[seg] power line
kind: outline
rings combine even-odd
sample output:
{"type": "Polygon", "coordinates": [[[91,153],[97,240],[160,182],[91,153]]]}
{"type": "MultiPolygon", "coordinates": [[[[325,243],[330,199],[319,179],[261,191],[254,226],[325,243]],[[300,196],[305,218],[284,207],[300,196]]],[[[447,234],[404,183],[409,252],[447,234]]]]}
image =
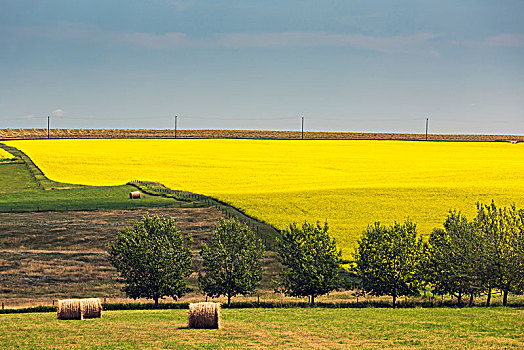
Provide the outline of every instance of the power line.
{"type": "MultiPolygon", "coordinates": [[[[87,116],[85,117],[68,116],[54,117],[57,120],[79,120],[102,121],[117,121],[140,120],[163,120],[168,119],[172,120],[173,116],[161,116],[139,117],[104,118],[87,116]]],[[[286,117],[264,118],[254,118],[250,117],[246,118],[234,118],[214,117],[194,116],[180,115],[178,116],[190,120],[194,119],[203,120],[233,121],[261,121],[284,120],[295,120],[297,117],[286,117]]],[[[15,118],[0,118],[0,120],[5,121],[31,120],[34,119],[44,119],[48,116],[43,116],[41,117],[35,117],[27,118],[23,117],[15,118]]]]}
{"type": "Polygon", "coordinates": [[[209,117],[193,116],[181,115],[180,117],[186,118],[190,120],[193,119],[204,120],[208,120],[229,121],[263,121],[282,120],[294,120],[297,118],[295,117],[285,117],[263,118],[239,118],[209,117]]]}
{"type": "Polygon", "coordinates": [[[0,118],[0,121],[17,121],[24,120],[28,121],[36,119],[44,119],[48,117],[46,116],[37,116],[33,117],[27,117],[9,118],[0,118]]]}
{"type": "Polygon", "coordinates": [[[112,118],[104,118],[82,117],[67,117],[63,116],[65,117],[55,117],[57,121],[58,120],[79,120],[100,121],[119,121],[140,120],[161,120],[172,119],[172,116],[146,117],[134,117],[112,118]]]}
{"type": "Polygon", "coordinates": [[[318,119],[316,120],[329,121],[338,121],[359,122],[388,122],[409,121],[416,121],[425,120],[426,117],[411,118],[407,118],[385,119],[368,119],[370,118],[362,119],[354,119],[350,117],[345,117],[347,118],[324,118],[318,119]]]}
{"type": "MultiPolygon", "coordinates": [[[[56,121],[76,120],[97,121],[122,121],[139,120],[143,121],[154,120],[173,120],[173,115],[165,115],[167,116],[125,117],[113,118],[109,117],[75,116],[50,116],[56,121]]],[[[417,121],[426,120],[426,116],[421,117],[399,118],[361,118],[355,119],[349,116],[347,117],[333,118],[317,117],[308,117],[308,120],[320,122],[325,121],[365,122],[396,122],[417,121]]],[[[205,120],[228,121],[267,121],[290,120],[296,120],[297,117],[271,117],[267,118],[253,117],[246,117],[242,118],[234,117],[206,116],[178,115],[178,117],[188,120],[205,120]]],[[[48,116],[33,116],[29,117],[18,117],[0,118],[0,121],[29,121],[37,119],[47,119],[48,116]]],[[[509,120],[495,119],[493,120],[482,120],[482,122],[493,123],[524,123],[524,120],[509,120]]],[[[460,120],[432,119],[439,122],[463,124],[462,123],[468,124],[472,120],[460,120]]]]}

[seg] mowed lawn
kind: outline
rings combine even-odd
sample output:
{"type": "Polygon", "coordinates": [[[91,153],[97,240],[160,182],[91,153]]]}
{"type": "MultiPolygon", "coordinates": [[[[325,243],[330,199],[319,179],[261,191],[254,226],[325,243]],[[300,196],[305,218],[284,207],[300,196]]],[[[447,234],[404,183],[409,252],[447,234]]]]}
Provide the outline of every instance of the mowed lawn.
{"type": "Polygon", "coordinates": [[[524,146],[520,144],[468,142],[365,141],[343,140],[167,140],[51,140],[11,141],[5,143],[25,151],[50,179],[62,182],[93,185],[119,185],[135,179],[161,182],[169,187],[209,195],[228,202],[251,215],[283,229],[293,221],[327,221],[345,256],[349,256],[358,238],[367,225],[377,221],[389,224],[409,218],[416,222],[421,233],[427,236],[433,228],[441,225],[450,209],[457,209],[471,217],[475,214],[475,201],[489,202],[493,199],[501,206],[514,204],[524,208],[524,146]]]}
{"type": "Polygon", "coordinates": [[[520,309],[505,308],[429,309],[244,309],[222,310],[223,329],[217,330],[205,330],[187,329],[187,310],[129,311],[105,311],[102,318],[80,321],[58,321],[54,313],[34,314],[0,315],[0,348],[40,349],[53,348],[72,349],[121,348],[177,349],[207,348],[211,349],[234,348],[242,349],[246,348],[341,349],[355,348],[372,349],[395,348],[452,349],[524,348],[524,311],[520,309]]]}
{"type": "Polygon", "coordinates": [[[172,206],[179,203],[171,199],[147,195],[143,195],[139,201],[129,199],[129,192],[137,189],[128,185],[110,186],[69,186],[65,184],[63,189],[42,191],[35,182],[24,164],[0,162],[0,211],[6,212],[15,211],[66,210],[120,209],[154,206],[172,206]]]}

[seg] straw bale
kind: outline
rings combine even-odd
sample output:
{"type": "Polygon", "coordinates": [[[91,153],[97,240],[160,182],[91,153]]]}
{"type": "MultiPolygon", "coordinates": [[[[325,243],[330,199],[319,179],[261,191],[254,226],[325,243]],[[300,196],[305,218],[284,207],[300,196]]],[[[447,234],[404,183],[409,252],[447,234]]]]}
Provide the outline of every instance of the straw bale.
{"type": "Polygon", "coordinates": [[[129,197],[130,195],[130,199],[140,199],[141,197],[141,193],[138,191],[132,191],[134,192],[130,192],[129,197]]]}
{"type": "Polygon", "coordinates": [[[83,318],[82,308],[80,299],[66,299],[64,300],[58,300],[57,315],[57,319],[62,320],[82,320],[83,318]]]}
{"type": "Polygon", "coordinates": [[[206,302],[200,303],[191,303],[189,306],[189,328],[198,328],[213,329],[217,329],[221,328],[220,303],[206,302]]]}
{"type": "Polygon", "coordinates": [[[102,309],[101,300],[98,298],[90,298],[86,299],[81,299],[81,302],[83,318],[100,318],[102,309]]]}
{"type": "Polygon", "coordinates": [[[58,300],[57,315],[57,319],[62,320],[81,320],[85,318],[100,318],[102,309],[101,302],[99,298],[91,298],[87,299],[72,299],[58,300]]]}

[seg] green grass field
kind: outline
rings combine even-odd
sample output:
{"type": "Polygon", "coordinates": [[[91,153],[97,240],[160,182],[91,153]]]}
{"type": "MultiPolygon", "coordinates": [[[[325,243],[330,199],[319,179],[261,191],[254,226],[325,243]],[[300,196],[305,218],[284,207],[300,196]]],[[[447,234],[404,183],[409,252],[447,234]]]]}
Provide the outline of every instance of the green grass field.
{"type": "Polygon", "coordinates": [[[187,310],[127,311],[104,311],[102,318],[80,321],[58,321],[54,313],[0,315],[0,348],[11,349],[127,349],[136,348],[159,349],[224,349],[234,348],[341,349],[355,348],[372,349],[397,348],[450,349],[488,349],[493,348],[520,349],[524,347],[524,310],[511,308],[433,309],[242,309],[222,310],[222,330],[203,330],[187,329],[187,310]]]}
{"type": "Polygon", "coordinates": [[[133,187],[128,185],[114,186],[72,186],[55,190],[41,190],[37,185],[36,181],[31,177],[24,164],[16,163],[0,163],[0,211],[34,211],[57,210],[85,210],[108,209],[128,209],[142,207],[175,206],[192,206],[192,203],[182,202],[167,198],[145,195],[141,199],[135,200],[129,199],[129,192],[137,190],[133,187]]]}

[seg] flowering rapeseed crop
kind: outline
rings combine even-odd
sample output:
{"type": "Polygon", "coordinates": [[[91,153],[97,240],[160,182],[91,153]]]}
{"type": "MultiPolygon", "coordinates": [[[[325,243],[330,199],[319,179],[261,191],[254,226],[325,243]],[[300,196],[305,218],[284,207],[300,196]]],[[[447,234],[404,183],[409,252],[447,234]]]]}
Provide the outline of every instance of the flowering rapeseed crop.
{"type": "Polygon", "coordinates": [[[55,181],[93,185],[117,185],[136,179],[160,182],[173,189],[180,189],[208,195],[224,200],[258,218],[284,229],[291,221],[328,221],[333,233],[347,257],[364,227],[376,221],[390,223],[410,217],[425,235],[442,223],[449,209],[457,209],[472,215],[477,200],[486,201],[494,199],[502,206],[514,202],[519,206],[524,206],[524,146],[504,143],[476,143],[387,141],[313,140],[136,140],[60,140],[12,141],[6,143],[21,149],[29,155],[48,177],[55,181]]]}
{"type": "Polygon", "coordinates": [[[0,148],[0,160],[5,159],[10,159],[14,157],[8,152],[0,148]]]}

